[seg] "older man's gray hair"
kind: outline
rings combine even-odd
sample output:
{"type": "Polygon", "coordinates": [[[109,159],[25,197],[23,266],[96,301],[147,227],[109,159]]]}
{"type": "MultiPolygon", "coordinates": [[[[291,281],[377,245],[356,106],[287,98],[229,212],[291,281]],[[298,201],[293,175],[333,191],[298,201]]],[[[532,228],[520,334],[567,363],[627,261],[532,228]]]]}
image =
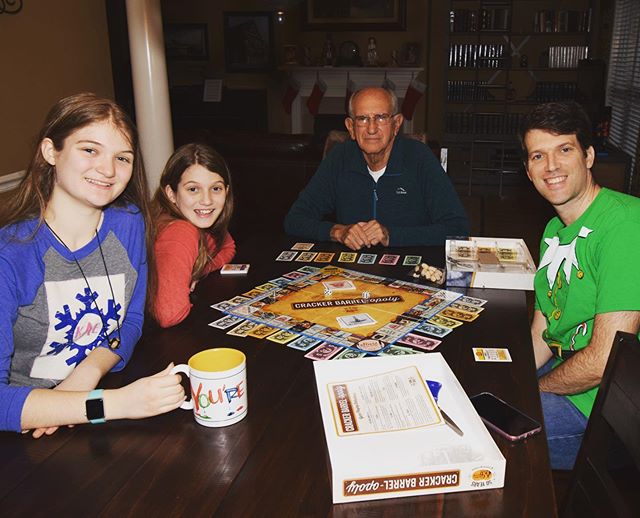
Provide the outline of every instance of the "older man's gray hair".
{"type": "MultiPolygon", "coordinates": [[[[379,88],[388,94],[391,105],[391,111],[390,115],[394,115],[398,113],[398,99],[394,91],[384,88],[379,88]]],[[[353,107],[354,99],[362,92],[366,90],[370,90],[372,87],[367,87],[356,90],[352,95],[349,100],[348,107],[349,117],[353,118],[355,116],[353,111],[353,107]]]]}

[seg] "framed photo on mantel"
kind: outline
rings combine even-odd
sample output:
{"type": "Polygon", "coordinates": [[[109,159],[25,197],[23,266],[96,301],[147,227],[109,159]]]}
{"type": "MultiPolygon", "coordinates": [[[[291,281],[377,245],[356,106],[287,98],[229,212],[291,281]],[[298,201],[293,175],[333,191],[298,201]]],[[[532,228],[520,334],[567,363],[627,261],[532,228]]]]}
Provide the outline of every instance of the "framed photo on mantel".
{"type": "Polygon", "coordinates": [[[406,30],[406,0],[305,0],[303,14],[303,29],[311,31],[383,31],[387,30],[391,31],[406,30]]]}
{"type": "Polygon", "coordinates": [[[273,36],[273,21],[271,12],[224,12],[224,32],[226,69],[230,72],[262,72],[270,70],[274,63],[273,36]]]}

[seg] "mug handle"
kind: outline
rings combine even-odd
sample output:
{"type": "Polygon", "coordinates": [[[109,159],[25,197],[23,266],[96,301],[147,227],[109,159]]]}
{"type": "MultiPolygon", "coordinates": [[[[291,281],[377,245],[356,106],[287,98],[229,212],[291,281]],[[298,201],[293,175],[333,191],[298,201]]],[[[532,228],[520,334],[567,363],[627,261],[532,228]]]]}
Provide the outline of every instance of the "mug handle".
{"type": "MultiPolygon", "coordinates": [[[[190,377],[189,366],[185,364],[178,364],[171,369],[170,374],[174,374],[179,373],[185,374],[188,378],[190,377]]],[[[189,410],[193,410],[193,398],[183,402],[180,406],[181,409],[189,410]]]]}

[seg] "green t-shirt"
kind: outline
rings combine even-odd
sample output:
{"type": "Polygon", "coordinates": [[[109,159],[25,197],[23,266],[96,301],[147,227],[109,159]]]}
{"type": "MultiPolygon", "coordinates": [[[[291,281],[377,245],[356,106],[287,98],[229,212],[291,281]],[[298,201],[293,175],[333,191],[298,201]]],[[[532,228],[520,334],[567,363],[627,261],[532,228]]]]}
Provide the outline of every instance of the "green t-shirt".
{"type": "MultiPolygon", "coordinates": [[[[588,345],[592,335],[595,314],[619,311],[640,311],[640,199],[603,188],[585,212],[571,225],[565,226],[558,217],[553,218],[545,228],[540,249],[541,256],[540,265],[535,277],[536,308],[544,314],[547,324],[543,337],[558,359],[556,365],[588,345]]],[[[572,403],[586,416],[590,415],[597,391],[596,387],[585,392],[568,396],[572,403]]]]}

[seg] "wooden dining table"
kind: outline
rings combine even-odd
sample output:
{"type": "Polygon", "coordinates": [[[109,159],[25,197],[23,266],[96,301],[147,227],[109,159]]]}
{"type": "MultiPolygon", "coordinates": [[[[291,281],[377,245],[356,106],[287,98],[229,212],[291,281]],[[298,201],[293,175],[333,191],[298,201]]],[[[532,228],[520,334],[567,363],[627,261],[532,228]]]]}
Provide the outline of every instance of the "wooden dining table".
{"type": "MultiPolygon", "coordinates": [[[[181,410],[142,420],[124,420],[59,429],[54,435],[35,440],[28,434],[0,433],[0,513],[4,516],[150,516],[291,517],[526,516],[556,516],[556,508],[545,433],[540,433],[515,444],[491,433],[507,462],[504,488],[333,505],[327,451],[311,360],[300,351],[270,341],[232,336],[207,324],[224,315],[209,305],[232,297],[305,264],[322,267],[322,263],[275,262],[276,256],[295,242],[292,238],[262,235],[239,242],[235,262],[251,263],[247,276],[222,276],[215,272],[198,284],[190,317],[173,328],[163,330],[148,320],[130,363],[122,372],[107,374],[100,386],[111,389],[160,371],[169,363],[184,363],[199,350],[216,347],[231,347],[243,351],[247,358],[248,414],[242,421],[224,428],[207,428],[196,423],[190,411],[181,410]]],[[[517,290],[458,289],[471,296],[488,300],[481,317],[452,331],[438,347],[468,395],[489,391],[542,422],[525,293],[517,290]],[[477,363],[471,347],[508,347],[513,361],[509,363],[477,363]]],[[[332,262],[336,265],[409,281],[409,267],[332,262]]],[[[444,255],[442,247],[398,249],[372,249],[373,253],[419,254],[427,263],[442,266],[444,255]]],[[[339,252],[345,249],[334,243],[317,243],[313,251],[339,252]]]]}

